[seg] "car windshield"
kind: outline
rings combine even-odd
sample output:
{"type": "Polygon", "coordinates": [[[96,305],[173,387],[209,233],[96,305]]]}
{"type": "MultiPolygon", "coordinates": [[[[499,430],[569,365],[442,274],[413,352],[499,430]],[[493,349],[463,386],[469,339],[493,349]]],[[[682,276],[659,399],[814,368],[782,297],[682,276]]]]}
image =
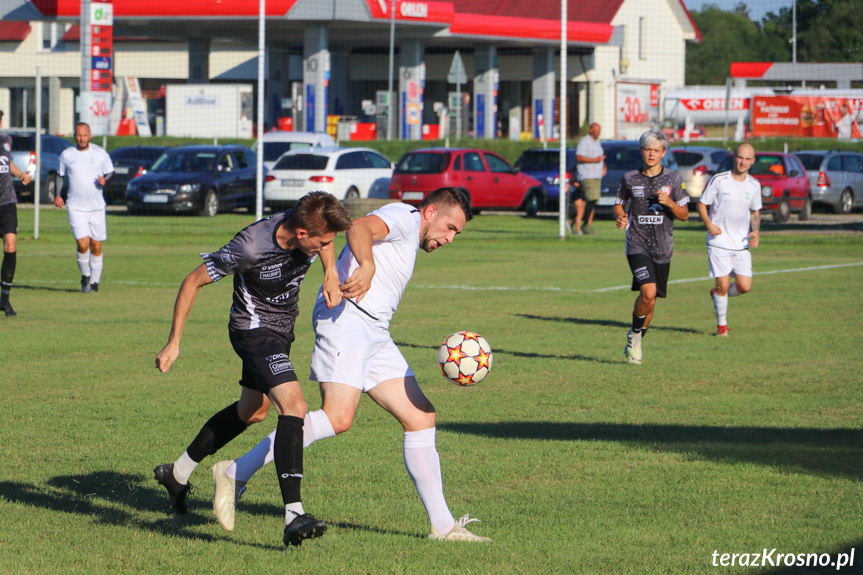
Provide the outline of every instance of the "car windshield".
{"type": "Polygon", "coordinates": [[[782,157],[776,156],[756,156],[755,162],[748,172],[753,175],[764,175],[781,176],[785,175],[785,169],[782,157]]]}
{"type": "Polygon", "coordinates": [[[163,152],[163,148],[117,148],[110,154],[112,161],[132,161],[141,160],[152,161],[159,157],[163,152]]]}
{"type": "Polygon", "coordinates": [[[437,174],[443,172],[449,164],[450,155],[448,152],[444,153],[428,153],[420,152],[418,153],[411,153],[404,155],[395,168],[394,173],[431,174],[437,174]]]}
{"type": "Polygon", "coordinates": [[[807,171],[819,171],[822,162],[825,156],[820,154],[795,154],[801,162],[807,171]]]}
{"type": "Polygon", "coordinates": [[[311,148],[313,144],[306,142],[264,142],[264,161],[273,162],[285,153],[289,151],[311,148]]]}
{"type": "Polygon", "coordinates": [[[605,150],[606,159],[605,160],[606,167],[610,170],[631,170],[640,168],[643,162],[639,148],[636,144],[634,147],[610,147],[605,150]]]}
{"type": "MultiPolygon", "coordinates": [[[[560,155],[560,151],[525,151],[516,163],[516,167],[521,170],[526,172],[555,171],[559,170],[560,155]]],[[[572,164],[572,154],[567,153],[568,164],[572,164]]]]}
{"type": "Polygon", "coordinates": [[[12,151],[30,151],[35,149],[35,143],[34,145],[35,137],[28,135],[12,135],[12,151]]]}
{"type": "Polygon", "coordinates": [[[215,163],[215,158],[216,154],[213,152],[193,152],[173,151],[164,154],[158,159],[152,167],[151,171],[156,172],[172,172],[176,173],[191,172],[205,172],[212,171],[215,163]]]}
{"type": "Polygon", "coordinates": [[[329,158],[328,156],[304,153],[299,154],[292,154],[283,156],[274,166],[274,170],[288,170],[297,171],[322,170],[326,168],[329,158]]]}

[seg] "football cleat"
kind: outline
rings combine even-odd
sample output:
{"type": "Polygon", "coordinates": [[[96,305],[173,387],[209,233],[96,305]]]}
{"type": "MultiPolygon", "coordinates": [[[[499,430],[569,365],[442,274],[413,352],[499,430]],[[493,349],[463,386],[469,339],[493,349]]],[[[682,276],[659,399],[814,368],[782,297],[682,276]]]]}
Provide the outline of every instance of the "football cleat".
{"type": "Polygon", "coordinates": [[[727,325],[720,325],[717,327],[717,331],[716,336],[719,336],[726,337],[729,335],[730,329],[727,325]]]}
{"type": "Polygon", "coordinates": [[[308,514],[295,514],[294,519],[285,528],[283,540],[285,546],[300,546],[305,539],[311,539],[322,536],[326,533],[327,525],[324,521],[318,519],[308,514]]]}
{"type": "Polygon", "coordinates": [[[168,493],[169,501],[172,508],[179,514],[184,514],[188,512],[187,496],[191,489],[191,483],[184,485],[179,483],[175,478],[173,474],[173,464],[162,464],[153,469],[156,481],[165,487],[168,493]]]}
{"type": "Polygon", "coordinates": [[[18,315],[13,308],[8,300],[3,300],[0,304],[0,309],[2,309],[7,317],[13,317],[18,315]]]}
{"type": "Polygon", "coordinates": [[[99,283],[91,283],[90,286],[92,292],[98,292],[99,290],[99,283]]]}
{"type": "Polygon", "coordinates": [[[642,338],[641,334],[635,334],[631,329],[627,336],[627,344],[624,350],[628,363],[633,364],[642,364],[642,355],[641,342],[642,338]]]}
{"type": "Polygon", "coordinates": [[[490,542],[490,538],[479,536],[466,529],[465,525],[472,522],[478,522],[479,519],[471,518],[466,514],[461,519],[457,520],[455,525],[451,531],[445,535],[442,534],[432,525],[428,538],[434,540],[459,541],[490,542]]]}
{"type": "Polygon", "coordinates": [[[233,531],[235,523],[235,513],[238,501],[246,489],[245,482],[230,478],[227,474],[227,469],[234,463],[233,459],[219,462],[213,466],[213,476],[215,488],[213,508],[219,522],[226,531],[233,531]]]}
{"type": "Polygon", "coordinates": [[[81,291],[84,293],[89,293],[91,290],[90,278],[91,277],[82,275],[80,285],[81,283],[81,291]]]}

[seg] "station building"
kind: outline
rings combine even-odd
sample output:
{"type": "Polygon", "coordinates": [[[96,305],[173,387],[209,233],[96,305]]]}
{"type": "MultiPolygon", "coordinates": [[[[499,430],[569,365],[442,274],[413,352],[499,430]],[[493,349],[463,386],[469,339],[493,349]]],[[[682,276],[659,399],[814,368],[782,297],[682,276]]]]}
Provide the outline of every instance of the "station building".
{"type": "MultiPolygon", "coordinates": [[[[420,139],[436,135],[442,107],[453,121],[456,91],[461,92],[461,133],[479,138],[513,137],[556,138],[560,134],[561,6],[559,0],[266,0],[264,116],[268,128],[288,117],[296,130],[326,131],[329,116],[342,116],[377,125],[383,138],[391,107],[393,139],[420,139]],[[457,51],[463,64],[466,82],[458,86],[447,81],[457,51]],[[394,30],[393,94],[389,96],[391,26],[394,30]]],[[[685,44],[700,41],[700,33],[681,0],[568,0],[567,45],[566,136],[573,139],[586,122],[600,122],[604,136],[633,138],[659,120],[662,93],[685,85],[685,44]]],[[[165,89],[172,84],[247,84],[257,89],[259,0],[113,0],[113,79],[134,78],[139,82],[155,132],[163,119],[165,89]]],[[[6,111],[5,127],[35,125],[34,89],[37,66],[43,81],[43,124],[52,133],[71,134],[76,120],[82,72],[80,0],[0,0],[0,109],[6,111]]],[[[257,94],[241,113],[254,120],[257,94]]]]}

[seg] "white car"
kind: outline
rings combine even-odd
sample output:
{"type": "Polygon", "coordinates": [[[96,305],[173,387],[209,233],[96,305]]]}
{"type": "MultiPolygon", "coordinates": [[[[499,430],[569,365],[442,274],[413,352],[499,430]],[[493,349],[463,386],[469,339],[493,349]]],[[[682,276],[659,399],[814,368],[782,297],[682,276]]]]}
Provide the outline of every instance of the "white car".
{"type": "MultiPolygon", "coordinates": [[[[275,131],[265,133],[262,138],[264,151],[263,160],[264,165],[267,170],[272,169],[277,159],[283,154],[289,151],[320,147],[335,147],[338,143],[327,133],[275,131]]],[[[258,154],[260,144],[257,140],[251,149],[258,154]]]]}
{"type": "Polygon", "coordinates": [[[266,205],[273,207],[292,204],[309,192],[319,190],[329,192],[338,199],[387,198],[394,165],[384,156],[371,148],[349,147],[317,148],[287,152],[278,159],[265,178],[263,194],[266,205]]]}

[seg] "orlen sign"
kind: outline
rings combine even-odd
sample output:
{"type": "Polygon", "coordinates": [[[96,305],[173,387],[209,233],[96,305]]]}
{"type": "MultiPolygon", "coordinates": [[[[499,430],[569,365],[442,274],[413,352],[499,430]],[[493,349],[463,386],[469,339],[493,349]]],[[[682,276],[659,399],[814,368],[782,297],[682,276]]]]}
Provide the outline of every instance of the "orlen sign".
{"type": "Polygon", "coordinates": [[[408,2],[404,1],[400,3],[400,13],[402,17],[409,18],[415,18],[426,19],[428,16],[428,4],[421,2],[408,2]]]}
{"type": "MultiPolygon", "coordinates": [[[[681,98],[679,101],[681,106],[688,110],[695,111],[725,111],[725,98],[691,98],[687,99],[681,98]]],[[[749,98],[732,98],[729,107],[730,111],[748,110],[750,106],[749,98]]]]}

